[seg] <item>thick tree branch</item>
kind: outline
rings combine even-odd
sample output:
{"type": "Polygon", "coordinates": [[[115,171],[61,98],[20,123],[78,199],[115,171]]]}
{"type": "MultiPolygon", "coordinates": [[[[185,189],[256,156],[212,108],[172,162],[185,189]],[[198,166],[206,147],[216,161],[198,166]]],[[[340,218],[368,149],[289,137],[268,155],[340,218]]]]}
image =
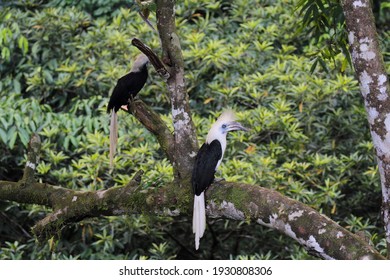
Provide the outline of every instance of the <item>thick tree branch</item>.
{"type": "Polygon", "coordinates": [[[167,85],[171,100],[173,125],[174,127],[175,167],[175,178],[179,179],[177,182],[185,187],[190,187],[190,181],[194,159],[198,146],[195,127],[192,120],[184,78],[184,63],[179,38],[176,31],[175,18],[174,0],[156,0],[157,10],[157,26],[161,41],[163,53],[163,61],[170,66],[170,73],[171,75],[167,81],[167,85]]]}
{"type": "MultiPolygon", "coordinates": [[[[362,239],[346,230],[331,220],[306,205],[288,198],[275,191],[251,185],[223,182],[212,185],[206,193],[208,201],[207,211],[209,217],[222,217],[240,220],[251,220],[255,222],[277,230],[296,240],[314,254],[326,259],[381,259],[381,255],[372,248],[362,239]]],[[[14,182],[0,181],[0,200],[7,200],[21,203],[45,205],[52,208],[53,212],[37,223],[32,230],[39,240],[47,239],[60,233],[62,227],[89,217],[93,217],[143,213],[167,215],[192,214],[191,200],[192,194],[190,188],[182,188],[177,182],[173,182],[157,189],[150,187],[145,190],[140,190],[142,171],[138,171],[127,185],[98,191],[78,191],[33,181],[30,185],[26,186],[25,180],[14,182]]],[[[134,102],[143,110],[138,110],[136,104],[133,109],[140,119],[152,122],[146,126],[156,135],[159,125],[168,134],[166,126],[159,117],[153,113],[149,117],[142,101],[134,102]]],[[[35,134],[31,140],[27,159],[36,163],[40,150],[40,140],[35,134]]]]}
{"type": "Polygon", "coordinates": [[[358,79],[366,110],[368,115],[368,119],[378,162],[379,171],[381,176],[383,209],[383,219],[385,227],[388,257],[390,257],[390,100],[389,96],[390,92],[390,86],[379,44],[378,36],[376,30],[374,17],[372,11],[371,2],[368,0],[341,0],[343,11],[345,16],[349,42],[353,65],[358,79]]]}
{"type": "Polygon", "coordinates": [[[284,196],[278,192],[272,190],[251,185],[235,183],[224,182],[221,184],[214,184],[207,193],[207,197],[209,202],[207,210],[209,216],[231,218],[237,220],[251,220],[257,223],[279,231],[295,240],[305,247],[309,252],[324,259],[383,259],[383,257],[362,239],[358,236],[348,231],[327,217],[304,204],[284,196]]]}
{"type": "Polygon", "coordinates": [[[165,123],[156,112],[155,112],[142,101],[137,99],[130,102],[130,111],[151,133],[155,135],[162,149],[172,164],[174,163],[174,143],[173,136],[170,130],[165,123]]]}
{"type": "MultiPolygon", "coordinates": [[[[288,198],[275,191],[251,185],[223,182],[211,186],[206,194],[208,200],[207,213],[210,218],[221,217],[238,220],[249,220],[276,230],[294,239],[307,248],[311,253],[326,259],[382,259],[384,258],[362,239],[313,209],[297,201],[288,198]]],[[[191,198],[190,191],[185,192],[174,182],[158,189],[139,190],[140,180],[139,173],[127,186],[95,191],[76,191],[46,184],[35,183],[31,188],[24,188],[18,183],[0,181],[0,200],[10,200],[22,203],[31,203],[45,205],[53,208],[53,213],[49,215],[38,223],[33,229],[34,234],[41,239],[46,239],[59,232],[61,228],[71,223],[79,221],[87,217],[112,216],[116,215],[144,213],[166,215],[190,215],[192,211],[191,203],[187,202],[191,198]],[[177,207],[172,209],[172,204],[177,207]]]]}
{"type": "Polygon", "coordinates": [[[161,193],[151,189],[147,191],[140,191],[138,188],[141,183],[140,179],[141,173],[136,173],[133,179],[126,186],[120,187],[116,187],[105,190],[91,191],[78,191],[41,183],[34,183],[30,188],[26,188],[19,182],[12,182],[0,181],[0,200],[7,200],[29,204],[37,204],[47,206],[53,209],[53,212],[37,223],[32,230],[39,240],[50,238],[50,236],[58,234],[61,228],[72,223],[80,221],[88,217],[113,216],[125,214],[149,212],[162,212],[163,207],[173,203],[169,198],[169,192],[165,192],[161,193]]]}
{"type": "MultiPolygon", "coordinates": [[[[111,188],[106,190],[92,191],[77,191],[66,189],[60,187],[48,185],[44,185],[43,188],[46,192],[53,193],[53,188],[63,195],[52,197],[50,204],[54,212],[48,215],[34,226],[32,230],[35,235],[41,240],[47,239],[59,233],[61,228],[72,223],[80,221],[85,218],[90,217],[109,216],[134,213],[139,211],[143,211],[148,208],[147,204],[139,205],[137,200],[146,201],[145,194],[137,190],[141,182],[142,171],[138,171],[134,176],[132,180],[124,187],[111,188]]],[[[42,186],[36,186],[42,189],[42,186]]]]}

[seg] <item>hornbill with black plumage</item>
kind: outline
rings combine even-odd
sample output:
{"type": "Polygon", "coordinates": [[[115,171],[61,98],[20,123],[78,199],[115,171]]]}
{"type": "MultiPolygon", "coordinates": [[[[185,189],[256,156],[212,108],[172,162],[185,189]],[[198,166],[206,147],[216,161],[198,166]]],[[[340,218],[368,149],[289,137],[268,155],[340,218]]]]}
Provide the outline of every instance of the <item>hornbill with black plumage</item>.
{"type": "Polygon", "coordinates": [[[108,105],[107,109],[107,113],[111,113],[110,130],[110,167],[113,168],[113,160],[116,149],[117,140],[118,136],[118,130],[117,111],[122,107],[127,110],[126,106],[132,101],[145,84],[148,76],[147,65],[149,61],[148,57],[143,53],[137,56],[129,73],[125,75],[118,80],[116,85],[111,95],[108,105]]]}
{"type": "Polygon", "coordinates": [[[235,121],[235,117],[233,111],[229,110],[222,113],[221,115],[213,125],[209,131],[205,142],[198,151],[195,161],[192,176],[192,184],[194,195],[193,222],[193,232],[195,235],[195,247],[198,251],[200,239],[203,235],[206,227],[205,198],[204,193],[207,188],[211,185],[214,180],[215,172],[221,163],[226,147],[226,137],[228,132],[238,130],[242,130],[247,131],[248,129],[244,127],[239,123],[235,121]]]}

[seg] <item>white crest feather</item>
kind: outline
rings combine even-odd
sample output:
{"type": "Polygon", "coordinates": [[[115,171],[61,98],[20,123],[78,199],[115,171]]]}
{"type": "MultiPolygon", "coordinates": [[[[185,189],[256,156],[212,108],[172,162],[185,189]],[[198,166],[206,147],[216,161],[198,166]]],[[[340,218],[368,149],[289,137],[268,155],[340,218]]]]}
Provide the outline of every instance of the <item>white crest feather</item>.
{"type": "Polygon", "coordinates": [[[232,109],[228,109],[224,111],[223,111],[221,115],[218,117],[217,122],[231,122],[235,120],[236,118],[235,113],[232,109]]]}

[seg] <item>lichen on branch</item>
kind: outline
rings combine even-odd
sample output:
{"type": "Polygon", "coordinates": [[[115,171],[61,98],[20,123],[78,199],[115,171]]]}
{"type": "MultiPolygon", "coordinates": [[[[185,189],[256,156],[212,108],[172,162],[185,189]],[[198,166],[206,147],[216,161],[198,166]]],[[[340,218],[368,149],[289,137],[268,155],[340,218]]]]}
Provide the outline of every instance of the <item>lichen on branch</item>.
{"type": "Polygon", "coordinates": [[[390,152],[390,85],[388,79],[376,29],[374,17],[370,0],[342,0],[341,2],[346,21],[352,62],[358,79],[366,110],[372,138],[377,157],[382,189],[382,202],[383,220],[386,234],[387,250],[388,257],[390,258],[390,152]]]}

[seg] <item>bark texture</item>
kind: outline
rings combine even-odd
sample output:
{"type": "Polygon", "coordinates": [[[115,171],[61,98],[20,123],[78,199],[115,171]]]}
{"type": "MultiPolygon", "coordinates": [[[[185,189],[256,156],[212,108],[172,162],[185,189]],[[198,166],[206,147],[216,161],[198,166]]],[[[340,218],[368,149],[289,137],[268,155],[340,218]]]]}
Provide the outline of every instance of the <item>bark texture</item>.
{"type": "Polygon", "coordinates": [[[359,81],[360,89],[364,102],[368,117],[369,124],[378,162],[382,188],[382,206],[383,218],[386,236],[388,256],[390,256],[390,150],[390,97],[389,99],[390,88],[383,58],[380,47],[370,0],[343,0],[341,1],[345,17],[352,60],[356,75],[359,81]]]}
{"type": "Polygon", "coordinates": [[[180,41],[176,31],[175,14],[175,0],[156,0],[157,8],[157,28],[160,36],[163,53],[163,61],[170,66],[170,76],[167,81],[167,85],[171,100],[172,114],[174,130],[174,138],[175,158],[174,165],[176,178],[183,187],[190,187],[190,180],[192,172],[192,168],[198,146],[195,127],[192,120],[188,96],[185,83],[184,74],[184,62],[181,49],[180,41]]]}

